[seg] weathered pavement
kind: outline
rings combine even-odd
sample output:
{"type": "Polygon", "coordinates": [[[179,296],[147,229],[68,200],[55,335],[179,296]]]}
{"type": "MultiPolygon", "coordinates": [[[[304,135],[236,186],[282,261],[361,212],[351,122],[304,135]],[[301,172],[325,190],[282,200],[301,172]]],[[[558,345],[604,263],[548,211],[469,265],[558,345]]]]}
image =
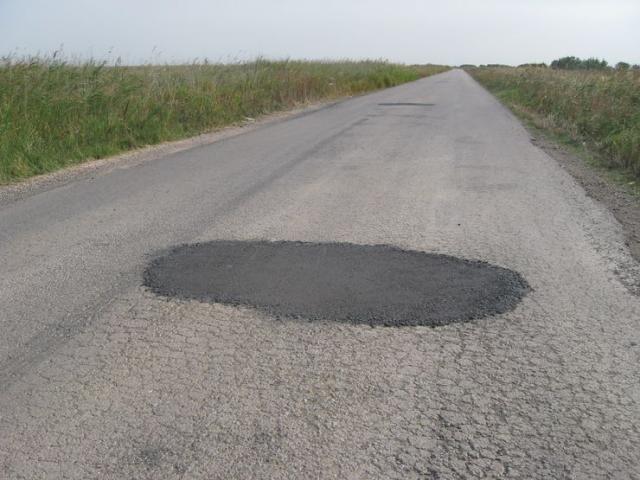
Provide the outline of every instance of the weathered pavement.
{"type": "Polygon", "coordinates": [[[131,167],[108,171],[1,206],[0,216],[0,477],[12,479],[161,478],[640,478],[640,298],[631,293],[639,274],[625,247],[620,227],[605,209],[591,200],[555,162],[531,143],[528,134],[506,110],[462,71],[452,72],[355,99],[216,143],[131,167]],[[161,298],[141,287],[144,268],[155,253],[180,244],[221,239],[254,239],[381,244],[484,261],[519,272],[533,289],[514,311],[499,316],[441,327],[376,328],[332,322],[279,321],[251,309],[161,298]]]}

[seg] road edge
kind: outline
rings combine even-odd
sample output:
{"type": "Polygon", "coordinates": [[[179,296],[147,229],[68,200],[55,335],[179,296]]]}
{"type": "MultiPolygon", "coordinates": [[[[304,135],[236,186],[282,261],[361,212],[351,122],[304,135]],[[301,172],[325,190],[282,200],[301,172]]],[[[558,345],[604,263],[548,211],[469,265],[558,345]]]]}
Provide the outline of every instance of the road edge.
{"type": "Polygon", "coordinates": [[[327,109],[350,100],[372,94],[382,90],[390,90],[407,84],[435,77],[451,70],[441,72],[425,76],[409,82],[357,94],[323,99],[311,102],[301,103],[292,108],[271,112],[255,118],[247,118],[243,121],[228,125],[194,136],[172,141],[163,142],[138,148],[100,159],[87,159],[77,164],[68,166],[55,171],[0,185],[0,207],[4,206],[34,195],[58,188],[78,180],[104,175],[118,168],[129,168],[176,153],[212,144],[225,139],[235,137],[265,127],[327,109]]]}
{"type": "Polygon", "coordinates": [[[507,109],[520,123],[530,136],[531,143],[549,156],[581,186],[588,196],[604,206],[620,224],[625,238],[625,245],[628,249],[632,258],[640,265],[640,196],[630,192],[624,185],[614,179],[611,174],[594,162],[589,162],[590,158],[597,158],[598,154],[587,149],[583,152],[564,143],[551,132],[536,124],[531,115],[518,109],[516,105],[505,102],[470,75],[473,80],[493,98],[507,109]]]}
{"type": "Polygon", "coordinates": [[[540,128],[525,122],[525,127],[532,135],[531,142],[552,158],[566,171],[570,174],[585,191],[587,195],[605,206],[622,226],[625,236],[625,243],[634,259],[640,263],[640,197],[631,193],[624,187],[610,177],[607,172],[590,163],[571,148],[554,139],[553,135],[540,128]]]}
{"type": "Polygon", "coordinates": [[[91,159],[55,171],[6,184],[0,186],[0,207],[51,190],[62,187],[70,183],[80,180],[105,175],[116,169],[127,169],[174,154],[202,146],[213,144],[222,140],[242,135],[264,127],[310,114],[324,109],[330,108],[355,97],[355,95],[300,105],[291,109],[269,113],[254,119],[249,117],[244,121],[219,128],[194,136],[178,140],[170,141],[134,149],[115,155],[99,159],[91,159]]]}

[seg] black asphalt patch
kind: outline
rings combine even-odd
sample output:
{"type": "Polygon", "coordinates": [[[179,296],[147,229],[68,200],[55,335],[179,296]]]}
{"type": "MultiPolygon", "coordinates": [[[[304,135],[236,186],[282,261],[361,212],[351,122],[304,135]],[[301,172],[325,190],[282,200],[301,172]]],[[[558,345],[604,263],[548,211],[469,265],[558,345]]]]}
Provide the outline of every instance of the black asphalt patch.
{"type": "Polygon", "coordinates": [[[409,102],[405,102],[391,103],[388,102],[384,103],[378,103],[378,106],[423,106],[427,107],[434,106],[436,105],[432,103],[421,103],[409,102]]]}
{"type": "Polygon", "coordinates": [[[438,326],[499,314],[513,309],[528,290],[526,282],[515,272],[486,263],[380,245],[372,246],[338,243],[273,242],[261,241],[215,241],[207,243],[180,246],[151,262],[144,274],[145,285],[159,295],[219,303],[254,307],[276,317],[292,317],[313,320],[329,320],[377,326],[438,326]]]}

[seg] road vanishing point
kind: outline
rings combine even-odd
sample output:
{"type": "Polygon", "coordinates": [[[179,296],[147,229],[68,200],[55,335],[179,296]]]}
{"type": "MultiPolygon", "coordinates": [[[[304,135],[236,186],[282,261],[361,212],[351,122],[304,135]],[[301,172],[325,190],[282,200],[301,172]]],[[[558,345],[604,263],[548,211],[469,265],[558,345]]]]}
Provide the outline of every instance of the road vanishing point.
{"type": "Polygon", "coordinates": [[[640,301],[633,289],[639,268],[625,246],[622,228],[606,208],[587,196],[573,178],[536,145],[513,115],[463,71],[454,71],[250,127],[211,143],[143,162],[122,162],[0,202],[0,475],[3,479],[228,479],[232,478],[439,479],[480,478],[557,479],[640,478],[640,301]]]}

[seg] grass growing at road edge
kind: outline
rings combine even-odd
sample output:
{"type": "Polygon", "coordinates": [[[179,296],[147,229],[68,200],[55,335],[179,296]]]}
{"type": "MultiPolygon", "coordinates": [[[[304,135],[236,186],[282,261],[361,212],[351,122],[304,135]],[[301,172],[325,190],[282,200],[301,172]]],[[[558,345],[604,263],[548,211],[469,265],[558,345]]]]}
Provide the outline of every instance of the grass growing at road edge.
{"type": "Polygon", "coordinates": [[[187,137],[253,117],[309,102],[357,94],[392,86],[444,71],[446,66],[403,66],[380,61],[341,62],[275,61],[257,60],[252,62],[223,65],[219,64],[112,66],[91,61],[81,64],[72,64],[54,59],[5,59],[0,64],[0,184],[48,172],[89,159],[100,158],[141,146],[187,137]]]}
{"type": "Polygon", "coordinates": [[[528,67],[524,68],[488,68],[468,69],[469,73],[517,113],[524,115],[538,127],[553,133],[558,137],[576,144],[584,144],[597,153],[599,163],[621,174],[640,180],[640,72],[607,70],[589,71],[568,71],[528,67]]]}

